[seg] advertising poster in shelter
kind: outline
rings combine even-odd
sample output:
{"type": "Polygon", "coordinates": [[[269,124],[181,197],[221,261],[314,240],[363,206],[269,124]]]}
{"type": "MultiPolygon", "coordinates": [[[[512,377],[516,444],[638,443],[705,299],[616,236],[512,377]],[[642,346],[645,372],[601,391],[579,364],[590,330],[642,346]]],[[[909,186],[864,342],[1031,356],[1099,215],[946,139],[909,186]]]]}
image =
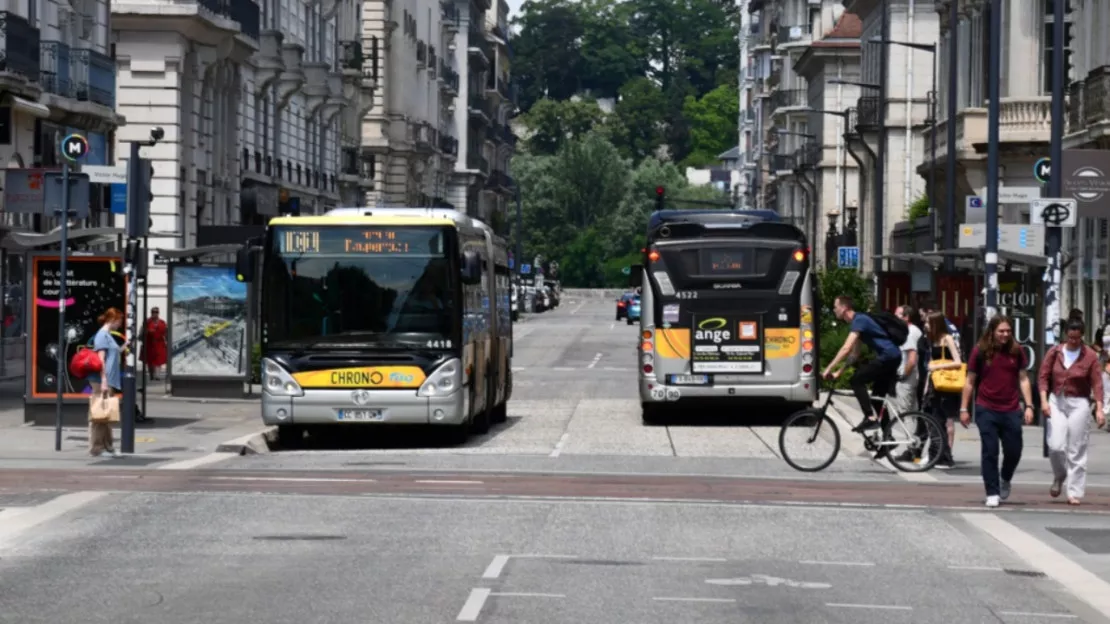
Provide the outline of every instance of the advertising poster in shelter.
{"type": "Polygon", "coordinates": [[[126,281],[120,270],[121,257],[105,257],[71,256],[67,258],[67,275],[65,307],[65,330],[63,343],[59,344],[60,296],[60,257],[33,256],[31,264],[32,291],[33,297],[30,302],[31,329],[30,333],[33,375],[29,380],[31,397],[38,399],[55,398],[58,388],[57,366],[60,358],[64,362],[61,384],[66,398],[84,398],[91,390],[88,381],[70,376],[69,363],[79,349],[90,347],[93,339],[101,325],[96,319],[108,309],[113,307],[125,313],[126,281]]]}
{"type": "Polygon", "coordinates": [[[233,266],[222,265],[183,265],[171,265],[170,291],[170,372],[173,377],[215,377],[240,378],[246,375],[250,365],[246,334],[248,305],[247,284],[236,280],[233,266]]]}

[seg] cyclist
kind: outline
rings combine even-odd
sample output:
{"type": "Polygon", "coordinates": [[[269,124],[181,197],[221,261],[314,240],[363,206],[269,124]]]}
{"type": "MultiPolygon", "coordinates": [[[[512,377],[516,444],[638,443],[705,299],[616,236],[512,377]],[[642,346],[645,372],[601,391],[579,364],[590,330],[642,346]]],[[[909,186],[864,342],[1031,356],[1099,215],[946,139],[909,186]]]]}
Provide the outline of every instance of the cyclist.
{"type": "Polygon", "coordinates": [[[890,392],[899,376],[902,363],[902,354],[899,346],[893,342],[886,331],[869,315],[855,311],[852,299],[848,295],[835,298],[833,311],[837,319],[849,325],[850,333],[835,357],[824,369],[823,376],[827,379],[839,377],[845,366],[852,364],[858,359],[860,342],[867,345],[876,357],[857,369],[850,382],[864,417],[854,430],[858,432],[879,427],[880,423],[876,415],[866,386],[871,382],[874,396],[885,396],[890,392]]]}

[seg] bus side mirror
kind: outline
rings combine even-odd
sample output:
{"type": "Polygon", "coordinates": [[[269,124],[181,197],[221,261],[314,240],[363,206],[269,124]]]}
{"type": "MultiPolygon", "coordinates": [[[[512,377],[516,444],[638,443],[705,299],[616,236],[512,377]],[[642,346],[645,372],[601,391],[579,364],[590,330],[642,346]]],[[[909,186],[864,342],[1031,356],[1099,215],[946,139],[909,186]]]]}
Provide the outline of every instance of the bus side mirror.
{"type": "Polygon", "coordinates": [[[461,278],[464,284],[473,285],[481,282],[481,260],[479,255],[473,251],[464,251],[462,257],[461,278]]]}
{"type": "Polygon", "coordinates": [[[237,281],[247,283],[253,282],[254,276],[254,265],[251,247],[248,245],[241,248],[236,252],[235,269],[235,273],[237,281]]]}
{"type": "Polygon", "coordinates": [[[642,285],[643,273],[643,265],[635,264],[630,266],[628,287],[638,287],[642,285]]]}

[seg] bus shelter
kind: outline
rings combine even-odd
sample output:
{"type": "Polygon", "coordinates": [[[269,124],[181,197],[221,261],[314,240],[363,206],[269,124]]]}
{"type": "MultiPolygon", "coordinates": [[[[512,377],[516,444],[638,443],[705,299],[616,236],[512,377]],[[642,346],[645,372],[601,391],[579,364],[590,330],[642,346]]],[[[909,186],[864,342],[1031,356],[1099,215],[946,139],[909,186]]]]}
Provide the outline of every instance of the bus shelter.
{"type": "Polygon", "coordinates": [[[9,276],[11,264],[22,264],[23,283],[20,292],[21,322],[24,329],[24,421],[39,426],[55,425],[58,390],[62,390],[62,425],[67,426],[84,426],[87,422],[88,398],[92,390],[86,380],[71,376],[68,363],[78,351],[89,347],[100,325],[97,319],[106,309],[114,307],[126,313],[126,284],[123,269],[123,248],[124,230],[116,228],[77,228],[68,231],[66,245],[67,270],[64,326],[60,327],[62,304],[60,300],[61,256],[61,232],[8,232],[0,243],[4,275],[9,276]]]}
{"type": "Polygon", "coordinates": [[[254,335],[256,299],[248,284],[237,281],[233,256],[242,245],[220,244],[183,249],[156,249],[155,264],[167,266],[167,300],[166,321],[169,328],[167,374],[170,394],[174,396],[214,398],[241,398],[251,395],[251,383],[257,361],[254,335]]]}

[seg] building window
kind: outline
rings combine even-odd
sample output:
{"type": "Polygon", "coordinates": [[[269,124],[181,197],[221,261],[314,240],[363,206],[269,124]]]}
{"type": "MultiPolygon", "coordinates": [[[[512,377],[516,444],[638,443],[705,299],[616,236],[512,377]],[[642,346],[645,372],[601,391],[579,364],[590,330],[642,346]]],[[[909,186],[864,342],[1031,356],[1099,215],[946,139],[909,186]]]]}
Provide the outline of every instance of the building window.
{"type": "MultiPolygon", "coordinates": [[[[1053,57],[1055,45],[1054,29],[1055,23],[1054,16],[1055,6],[1055,0],[1044,0],[1044,10],[1043,31],[1041,41],[1042,63],[1042,94],[1051,94],[1053,77],[1053,57]]],[[[1073,36],[1072,31],[1073,25],[1070,21],[1070,14],[1065,25],[1065,36],[1064,40],[1065,50],[1065,58],[1064,85],[1068,85],[1068,77],[1071,73],[1072,61],[1071,57],[1073,36]]]]}

